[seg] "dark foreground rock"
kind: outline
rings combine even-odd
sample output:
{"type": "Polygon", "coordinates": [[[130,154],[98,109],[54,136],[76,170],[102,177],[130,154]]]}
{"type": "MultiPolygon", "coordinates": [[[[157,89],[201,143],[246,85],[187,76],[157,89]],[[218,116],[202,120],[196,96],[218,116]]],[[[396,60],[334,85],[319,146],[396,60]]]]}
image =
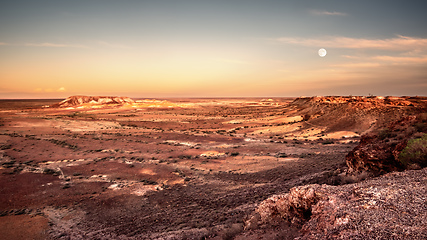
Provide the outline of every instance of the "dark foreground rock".
{"type": "Polygon", "coordinates": [[[423,169],[389,173],[377,178],[354,184],[338,186],[320,185],[316,184],[292,188],[288,194],[274,196],[261,203],[253,215],[246,223],[246,229],[256,228],[260,226],[269,226],[276,225],[281,222],[287,222],[301,227],[301,235],[298,239],[427,239],[427,168],[423,169]]]}

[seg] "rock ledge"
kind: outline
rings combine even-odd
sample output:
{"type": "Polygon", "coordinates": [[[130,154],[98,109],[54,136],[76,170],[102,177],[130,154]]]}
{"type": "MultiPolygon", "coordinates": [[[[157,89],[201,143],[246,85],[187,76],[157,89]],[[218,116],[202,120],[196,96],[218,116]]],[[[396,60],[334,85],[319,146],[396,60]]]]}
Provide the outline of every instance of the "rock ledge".
{"type": "Polygon", "coordinates": [[[288,194],[274,196],[262,202],[256,210],[254,215],[246,224],[249,228],[254,225],[267,224],[281,220],[302,226],[300,239],[427,239],[427,168],[424,169],[390,173],[377,178],[354,184],[338,186],[320,185],[316,184],[292,188],[288,194]]]}

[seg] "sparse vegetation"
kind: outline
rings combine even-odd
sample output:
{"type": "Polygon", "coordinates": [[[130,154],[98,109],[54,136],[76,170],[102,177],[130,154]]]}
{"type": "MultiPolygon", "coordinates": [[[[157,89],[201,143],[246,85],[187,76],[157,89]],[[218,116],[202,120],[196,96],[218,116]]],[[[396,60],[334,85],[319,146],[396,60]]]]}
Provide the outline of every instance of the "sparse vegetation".
{"type": "Polygon", "coordinates": [[[400,154],[399,157],[399,161],[406,167],[413,168],[417,168],[421,167],[422,168],[427,167],[427,134],[423,134],[420,138],[409,140],[407,145],[400,154]]]}
{"type": "Polygon", "coordinates": [[[387,128],[383,128],[385,129],[380,130],[378,134],[379,139],[382,140],[394,137],[397,135],[395,134],[389,129],[387,128]]]}
{"type": "Polygon", "coordinates": [[[181,159],[192,159],[192,156],[190,155],[179,155],[178,158],[181,159]]]}
{"type": "Polygon", "coordinates": [[[427,131],[427,123],[425,122],[418,122],[414,124],[414,127],[417,132],[423,132],[427,131]]]}
{"type": "Polygon", "coordinates": [[[143,179],[139,181],[141,182],[145,185],[155,185],[159,184],[155,181],[150,180],[146,179],[143,179]]]}
{"type": "Polygon", "coordinates": [[[53,175],[58,175],[61,173],[53,169],[49,168],[45,168],[44,170],[43,168],[43,172],[44,174],[53,175]]]}
{"type": "Polygon", "coordinates": [[[11,149],[11,145],[9,144],[4,144],[6,145],[2,145],[0,146],[0,150],[4,150],[11,149]]]}
{"type": "Polygon", "coordinates": [[[330,140],[324,140],[326,141],[322,142],[323,145],[334,144],[334,141],[330,140]]]}
{"type": "Polygon", "coordinates": [[[62,147],[71,148],[69,149],[74,149],[74,150],[78,148],[77,145],[71,144],[70,144],[65,141],[54,139],[48,139],[48,141],[62,147]]]}
{"type": "Polygon", "coordinates": [[[5,162],[1,164],[3,166],[1,167],[8,168],[13,168],[16,162],[17,161],[12,160],[11,161],[5,162]]]}

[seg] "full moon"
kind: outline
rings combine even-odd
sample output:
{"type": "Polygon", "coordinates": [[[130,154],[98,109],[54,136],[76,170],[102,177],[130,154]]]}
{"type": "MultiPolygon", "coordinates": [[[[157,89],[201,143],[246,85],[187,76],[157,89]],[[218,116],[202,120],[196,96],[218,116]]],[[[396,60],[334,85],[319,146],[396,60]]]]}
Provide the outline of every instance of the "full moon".
{"type": "Polygon", "coordinates": [[[327,53],[327,51],[323,48],[322,48],[318,50],[318,55],[321,57],[325,57],[327,53]]]}

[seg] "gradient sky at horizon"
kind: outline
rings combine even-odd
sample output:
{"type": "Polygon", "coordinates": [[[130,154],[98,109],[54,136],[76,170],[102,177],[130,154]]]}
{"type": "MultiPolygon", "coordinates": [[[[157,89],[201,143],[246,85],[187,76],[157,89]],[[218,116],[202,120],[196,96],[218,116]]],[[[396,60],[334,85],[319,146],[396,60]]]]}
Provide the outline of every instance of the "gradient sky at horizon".
{"type": "Polygon", "coordinates": [[[119,95],[133,97],[240,97],[334,95],[427,95],[427,1],[396,1],[296,0],[292,1],[266,0],[214,0],[124,0],[22,1],[5,1],[0,8],[0,98],[61,98],[76,94],[89,95],[119,95]],[[317,55],[319,48],[325,48],[329,53],[322,58],[317,55]]]}

